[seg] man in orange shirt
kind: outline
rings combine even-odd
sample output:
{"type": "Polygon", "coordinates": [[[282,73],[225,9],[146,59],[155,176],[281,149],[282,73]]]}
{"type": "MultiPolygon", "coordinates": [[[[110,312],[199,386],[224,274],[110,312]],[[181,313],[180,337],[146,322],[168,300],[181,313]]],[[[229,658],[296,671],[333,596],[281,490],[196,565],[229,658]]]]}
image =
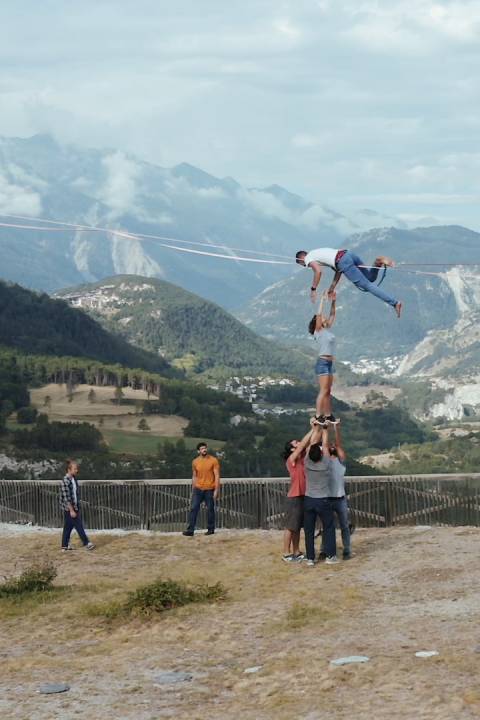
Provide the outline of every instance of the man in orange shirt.
{"type": "Polygon", "coordinates": [[[215,528],[215,501],[218,499],[220,490],[220,465],[217,458],[208,454],[208,448],[206,443],[202,442],[197,445],[198,457],[193,460],[192,467],[192,483],[193,487],[191,507],[187,529],[182,534],[186,536],[193,536],[194,534],[196,521],[202,502],[205,502],[207,509],[207,530],[206,535],[210,535],[214,534],[215,528]]]}

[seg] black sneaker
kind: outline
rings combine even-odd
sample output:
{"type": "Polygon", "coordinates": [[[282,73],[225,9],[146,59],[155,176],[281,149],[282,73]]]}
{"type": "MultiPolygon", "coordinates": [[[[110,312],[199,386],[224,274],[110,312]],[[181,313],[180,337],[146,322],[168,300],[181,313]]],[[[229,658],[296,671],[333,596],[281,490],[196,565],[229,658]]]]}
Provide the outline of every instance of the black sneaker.
{"type": "Polygon", "coordinates": [[[191,537],[195,534],[193,533],[195,532],[188,530],[184,531],[183,531],[182,535],[183,533],[184,536],[191,537]]]}
{"type": "Polygon", "coordinates": [[[325,420],[328,424],[333,425],[339,424],[340,422],[340,420],[336,418],[335,417],[333,414],[329,414],[331,415],[326,416],[325,420]]]}
{"type": "Polygon", "coordinates": [[[323,415],[316,415],[314,419],[322,428],[327,428],[328,424],[326,416],[322,414],[323,415]]]}
{"type": "Polygon", "coordinates": [[[351,559],[352,555],[350,550],[343,550],[343,554],[342,556],[344,560],[346,560],[351,559]]]}
{"type": "Polygon", "coordinates": [[[205,532],[205,535],[213,535],[215,531],[210,529],[205,532]]]}

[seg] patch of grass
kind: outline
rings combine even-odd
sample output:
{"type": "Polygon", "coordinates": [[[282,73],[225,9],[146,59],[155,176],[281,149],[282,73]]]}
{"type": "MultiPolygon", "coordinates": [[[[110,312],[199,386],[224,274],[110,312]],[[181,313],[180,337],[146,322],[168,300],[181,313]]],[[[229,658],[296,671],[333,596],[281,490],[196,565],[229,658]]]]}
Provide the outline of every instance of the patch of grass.
{"type": "MultiPolygon", "coordinates": [[[[111,451],[117,453],[137,454],[141,455],[145,454],[156,455],[158,451],[158,443],[166,441],[175,442],[180,439],[183,439],[187,448],[193,450],[200,441],[205,442],[210,446],[217,448],[221,448],[225,445],[225,441],[214,440],[216,439],[176,436],[161,436],[154,432],[143,434],[136,432],[122,431],[121,429],[109,430],[102,429],[101,432],[111,451]]],[[[148,421],[150,416],[142,416],[148,421]]]]}
{"type": "Polygon", "coordinates": [[[9,417],[6,421],[6,426],[7,430],[11,431],[20,430],[18,429],[27,430],[32,429],[32,424],[25,424],[19,423],[14,419],[10,419],[9,417]]]}
{"type": "Polygon", "coordinates": [[[303,604],[299,602],[295,602],[289,609],[286,614],[285,619],[286,624],[289,629],[297,629],[306,626],[312,623],[317,623],[329,620],[332,613],[324,608],[314,605],[303,604]]]}
{"type": "Polygon", "coordinates": [[[6,578],[4,582],[0,585],[0,598],[9,598],[13,597],[17,598],[35,593],[41,593],[53,590],[53,582],[57,576],[57,572],[55,566],[49,562],[41,566],[32,566],[28,568],[18,577],[14,577],[6,578]]]}
{"type": "Polygon", "coordinates": [[[57,574],[56,568],[51,564],[46,564],[42,566],[33,566],[27,569],[18,577],[8,577],[0,586],[0,618],[23,616],[28,615],[60,595],[64,592],[65,588],[52,586],[57,574]]]}
{"type": "Polygon", "coordinates": [[[103,430],[102,428],[101,432],[111,451],[117,453],[124,453],[137,455],[155,455],[158,450],[158,443],[160,439],[158,435],[149,433],[144,435],[136,433],[119,430],[103,430]]]}
{"type": "Polygon", "coordinates": [[[226,590],[220,582],[214,585],[202,584],[189,586],[184,583],[171,580],[163,580],[159,579],[129,593],[128,598],[124,602],[115,601],[99,606],[87,606],[84,611],[89,615],[101,615],[110,620],[120,616],[151,617],[156,614],[193,603],[214,602],[225,598],[226,590]]]}

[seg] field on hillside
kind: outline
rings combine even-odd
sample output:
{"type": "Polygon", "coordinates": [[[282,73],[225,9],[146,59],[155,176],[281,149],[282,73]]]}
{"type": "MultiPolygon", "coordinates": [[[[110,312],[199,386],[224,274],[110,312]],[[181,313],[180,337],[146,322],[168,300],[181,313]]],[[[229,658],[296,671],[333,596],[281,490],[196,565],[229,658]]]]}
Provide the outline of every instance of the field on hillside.
{"type": "Polygon", "coordinates": [[[139,411],[143,401],[149,398],[144,390],[134,390],[127,387],[122,389],[124,399],[139,404],[118,404],[114,402],[114,387],[94,387],[95,402],[90,402],[88,396],[93,387],[89,385],[80,385],[75,387],[70,403],[65,385],[50,384],[30,391],[32,405],[41,412],[47,414],[50,420],[63,422],[72,421],[92,423],[99,428],[114,451],[133,452],[156,452],[159,438],[168,439],[183,437],[183,432],[189,421],[179,416],[163,415],[144,415],[139,411]],[[141,418],[145,418],[148,424],[149,431],[142,431],[138,426],[141,418]],[[45,398],[49,398],[47,404],[45,398]]]}
{"type": "MultiPolygon", "coordinates": [[[[156,454],[158,451],[158,443],[168,441],[175,443],[180,438],[177,436],[165,436],[150,432],[126,432],[117,429],[109,430],[102,429],[102,434],[112,452],[126,453],[131,454],[156,454]]],[[[200,441],[205,442],[212,448],[219,449],[225,445],[225,441],[221,441],[202,437],[185,437],[184,441],[187,449],[194,450],[200,441]]]]}
{"type": "Polygon", "coordinates": [[[79,547],[68,556],[59,554],[59,531],[0,526],[0,564],[2,574],[19,573],[36,560],[52,560],[58,568],[57,586],[63,588],[47,602],[0,600],[0,639],[2,666],[0,681],[0,715],[3,720],[41,720],[108,717],[123,720],[156,720],[163,718],[270,720],[370,719],[423,720],[479,717],[480,710],[480,647],[479,643],[480,529],[411,527],[383,530],[360,530],[353,536],[355,557],[336,566],[287,565],[280,560],[281,533],[274,531],[222,531],[211,537],[148,533],[92,533],[98,549],[90,554],[79,547]],[[152,620],[118,618],[108,621],[99,614],[101,606],[126,597],[127,592],[157,577],[196,582],[223,583],[229,594],[220,602],[171,610],[152,620]],[[194,678],[179,685],[157,685],[154,678],[162,671],[186,671],[194,678]],[[38,687],[45,682],[67,682],[72,688],[64,695],[38,695],[38,687]],[[348,655],[365,655],[371,659],[366,663],[335,667],[330,661],[348,655]],[[416,651],[438,651],[436,657],[416,658],[416,651]]]}

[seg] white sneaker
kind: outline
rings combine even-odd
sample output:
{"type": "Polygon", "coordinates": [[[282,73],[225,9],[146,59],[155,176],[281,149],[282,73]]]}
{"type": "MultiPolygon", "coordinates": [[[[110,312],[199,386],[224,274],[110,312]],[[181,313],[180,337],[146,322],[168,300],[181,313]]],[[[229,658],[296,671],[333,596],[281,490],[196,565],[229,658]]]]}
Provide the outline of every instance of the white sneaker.
{"type": "Polygon", "coordinates": [[[287,563],[289,563],[294,562],[294,558],[293,554],[285,554],[282,556],[282,560],[287,563]]]}
{"type": "Polygon", "coordinates": [[[90,551],[95,549],[96,545],[91,542],[87,542],[89,543],[85,546],[85,549],[90,551]]]}
{"type": "Polygon", "coordinates": [[[307,559],[306,563],[307,567],[314,567],[315,563],[315,561],[310,559],[307,559]]]}
{"type": "Polygon", "coordinates": [[[339,562],[336,555],[332,555],[334,556],[327,556],[326,561],[325,559],[325,564],[336,564],[339,562]]]}
{"type": "Polygon", "coordinates": [[[67,547],[62,547],[61,550],[64,553],[71,551],[73,551],[73,547],[69,546],[67,547]]]}

